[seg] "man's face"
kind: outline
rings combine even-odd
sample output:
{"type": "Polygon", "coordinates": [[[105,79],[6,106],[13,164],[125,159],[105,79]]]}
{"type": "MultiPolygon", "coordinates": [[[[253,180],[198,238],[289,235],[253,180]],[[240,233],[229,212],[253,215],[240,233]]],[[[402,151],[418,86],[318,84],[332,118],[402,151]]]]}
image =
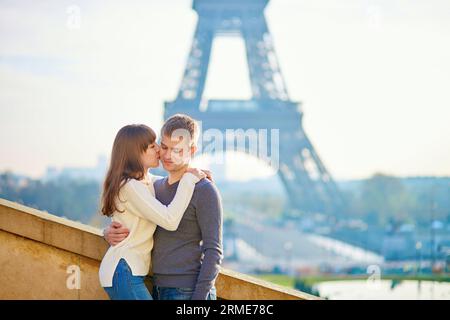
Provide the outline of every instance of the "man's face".
{"type": "Polygon", "coordinates": [[[192,157],[196,150],[196,148],[189,139],[178,137],[177,138],[168,136],[166,135],[162,135],[161,140],[160,155],[160,159],[165,170],[170,171],[168,172],[181,170],[183,168],[188,166],[192,157]]]}

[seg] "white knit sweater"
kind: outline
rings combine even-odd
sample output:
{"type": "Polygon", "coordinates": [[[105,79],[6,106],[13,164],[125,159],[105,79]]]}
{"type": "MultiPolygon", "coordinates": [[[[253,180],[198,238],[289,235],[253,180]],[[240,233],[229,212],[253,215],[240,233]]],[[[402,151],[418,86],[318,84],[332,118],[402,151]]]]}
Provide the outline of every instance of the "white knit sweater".
{"type": "Polygon", "coordinates": [[[140,181],[133,179],[129,180],[121,189],[119,193],[118,210],[123,211],[113,213],[112,220],[121,223],[124,227],[128,228],[130,232],[126,239],[115,246],[111,246],[106,253],[101,263],[99,271],[100,283],[102,287],[111,287],[114,274],[117,265],[121,258],[125,259],[130,267],[133,275],[143,276],[148,275],[151,263],[150,259],[153,246],[153,235],[157,225],[174,232],[177,229],[183,215],[191,199],[196,184],[199,180],[196,176],[190,173],[185,173],[180,181],[176,194],[172,202],[167,207],[159,202],[155,197],[153,181],[159,177],[149,175],[140,181]]]}

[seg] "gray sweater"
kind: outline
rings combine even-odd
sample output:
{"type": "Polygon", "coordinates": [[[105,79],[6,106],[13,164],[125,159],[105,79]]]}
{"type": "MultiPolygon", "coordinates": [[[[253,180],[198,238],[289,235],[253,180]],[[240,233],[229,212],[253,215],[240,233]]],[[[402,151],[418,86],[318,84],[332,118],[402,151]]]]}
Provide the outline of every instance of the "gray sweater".
{"type": "MultiPolygon", "coordinates": [[[[201,300],[206,299],[210,290],[214,285],[223,258],[222,239],[222,221],[223,217],[221,199],[219,192],[215,185],[206,178],[196,184],[192,198],[176,231],[168,231],[160,227],[156,229],[154,236],[154,244],[152,255],[153,284],[161,287],[194,288],[193,300],[201,300]]],[[[156,197],[161,203],[168,205],[175,196],[179,182],[170,185],[167,177],[154,182],[156,197]]]]}

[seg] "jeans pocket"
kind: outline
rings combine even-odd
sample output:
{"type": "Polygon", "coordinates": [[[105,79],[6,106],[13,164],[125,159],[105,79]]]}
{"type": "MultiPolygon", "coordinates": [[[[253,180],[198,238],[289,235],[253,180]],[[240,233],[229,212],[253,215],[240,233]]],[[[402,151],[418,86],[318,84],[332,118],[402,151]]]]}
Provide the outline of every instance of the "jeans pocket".
{"type": "Polygon", "coordinates": [[[145,285],[145,276],[136,276],[132,275],[131,271],[130,273],[130,280],[133,285],[141,285],[141,284],[145,285]]]}

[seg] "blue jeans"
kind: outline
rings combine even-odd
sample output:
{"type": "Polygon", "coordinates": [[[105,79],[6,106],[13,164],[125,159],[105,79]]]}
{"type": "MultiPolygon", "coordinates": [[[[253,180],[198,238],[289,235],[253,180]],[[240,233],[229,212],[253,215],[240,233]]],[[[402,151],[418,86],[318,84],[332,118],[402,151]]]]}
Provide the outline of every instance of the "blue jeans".
{"type": "Polygon", "coordinates": [[[153,300],[153,299],[144,283],[145,276],[133,276],[130,268],[125,259],[120,259],[113,276],[113,287],[104,287],[104,289],[109,296],[111,300],[153,300]]]}
{"type": "MultiPolygon", "coordinates": [[[[194,292],[194,288],[175,288],[165,287],[153,286],[153,295],[155,300],[191,300],[192,296],[194,292]]],[[[216,289],[217,288],[213,287],[208,294],[207,300],[217,300],[216,293],[216,289]]]]}

